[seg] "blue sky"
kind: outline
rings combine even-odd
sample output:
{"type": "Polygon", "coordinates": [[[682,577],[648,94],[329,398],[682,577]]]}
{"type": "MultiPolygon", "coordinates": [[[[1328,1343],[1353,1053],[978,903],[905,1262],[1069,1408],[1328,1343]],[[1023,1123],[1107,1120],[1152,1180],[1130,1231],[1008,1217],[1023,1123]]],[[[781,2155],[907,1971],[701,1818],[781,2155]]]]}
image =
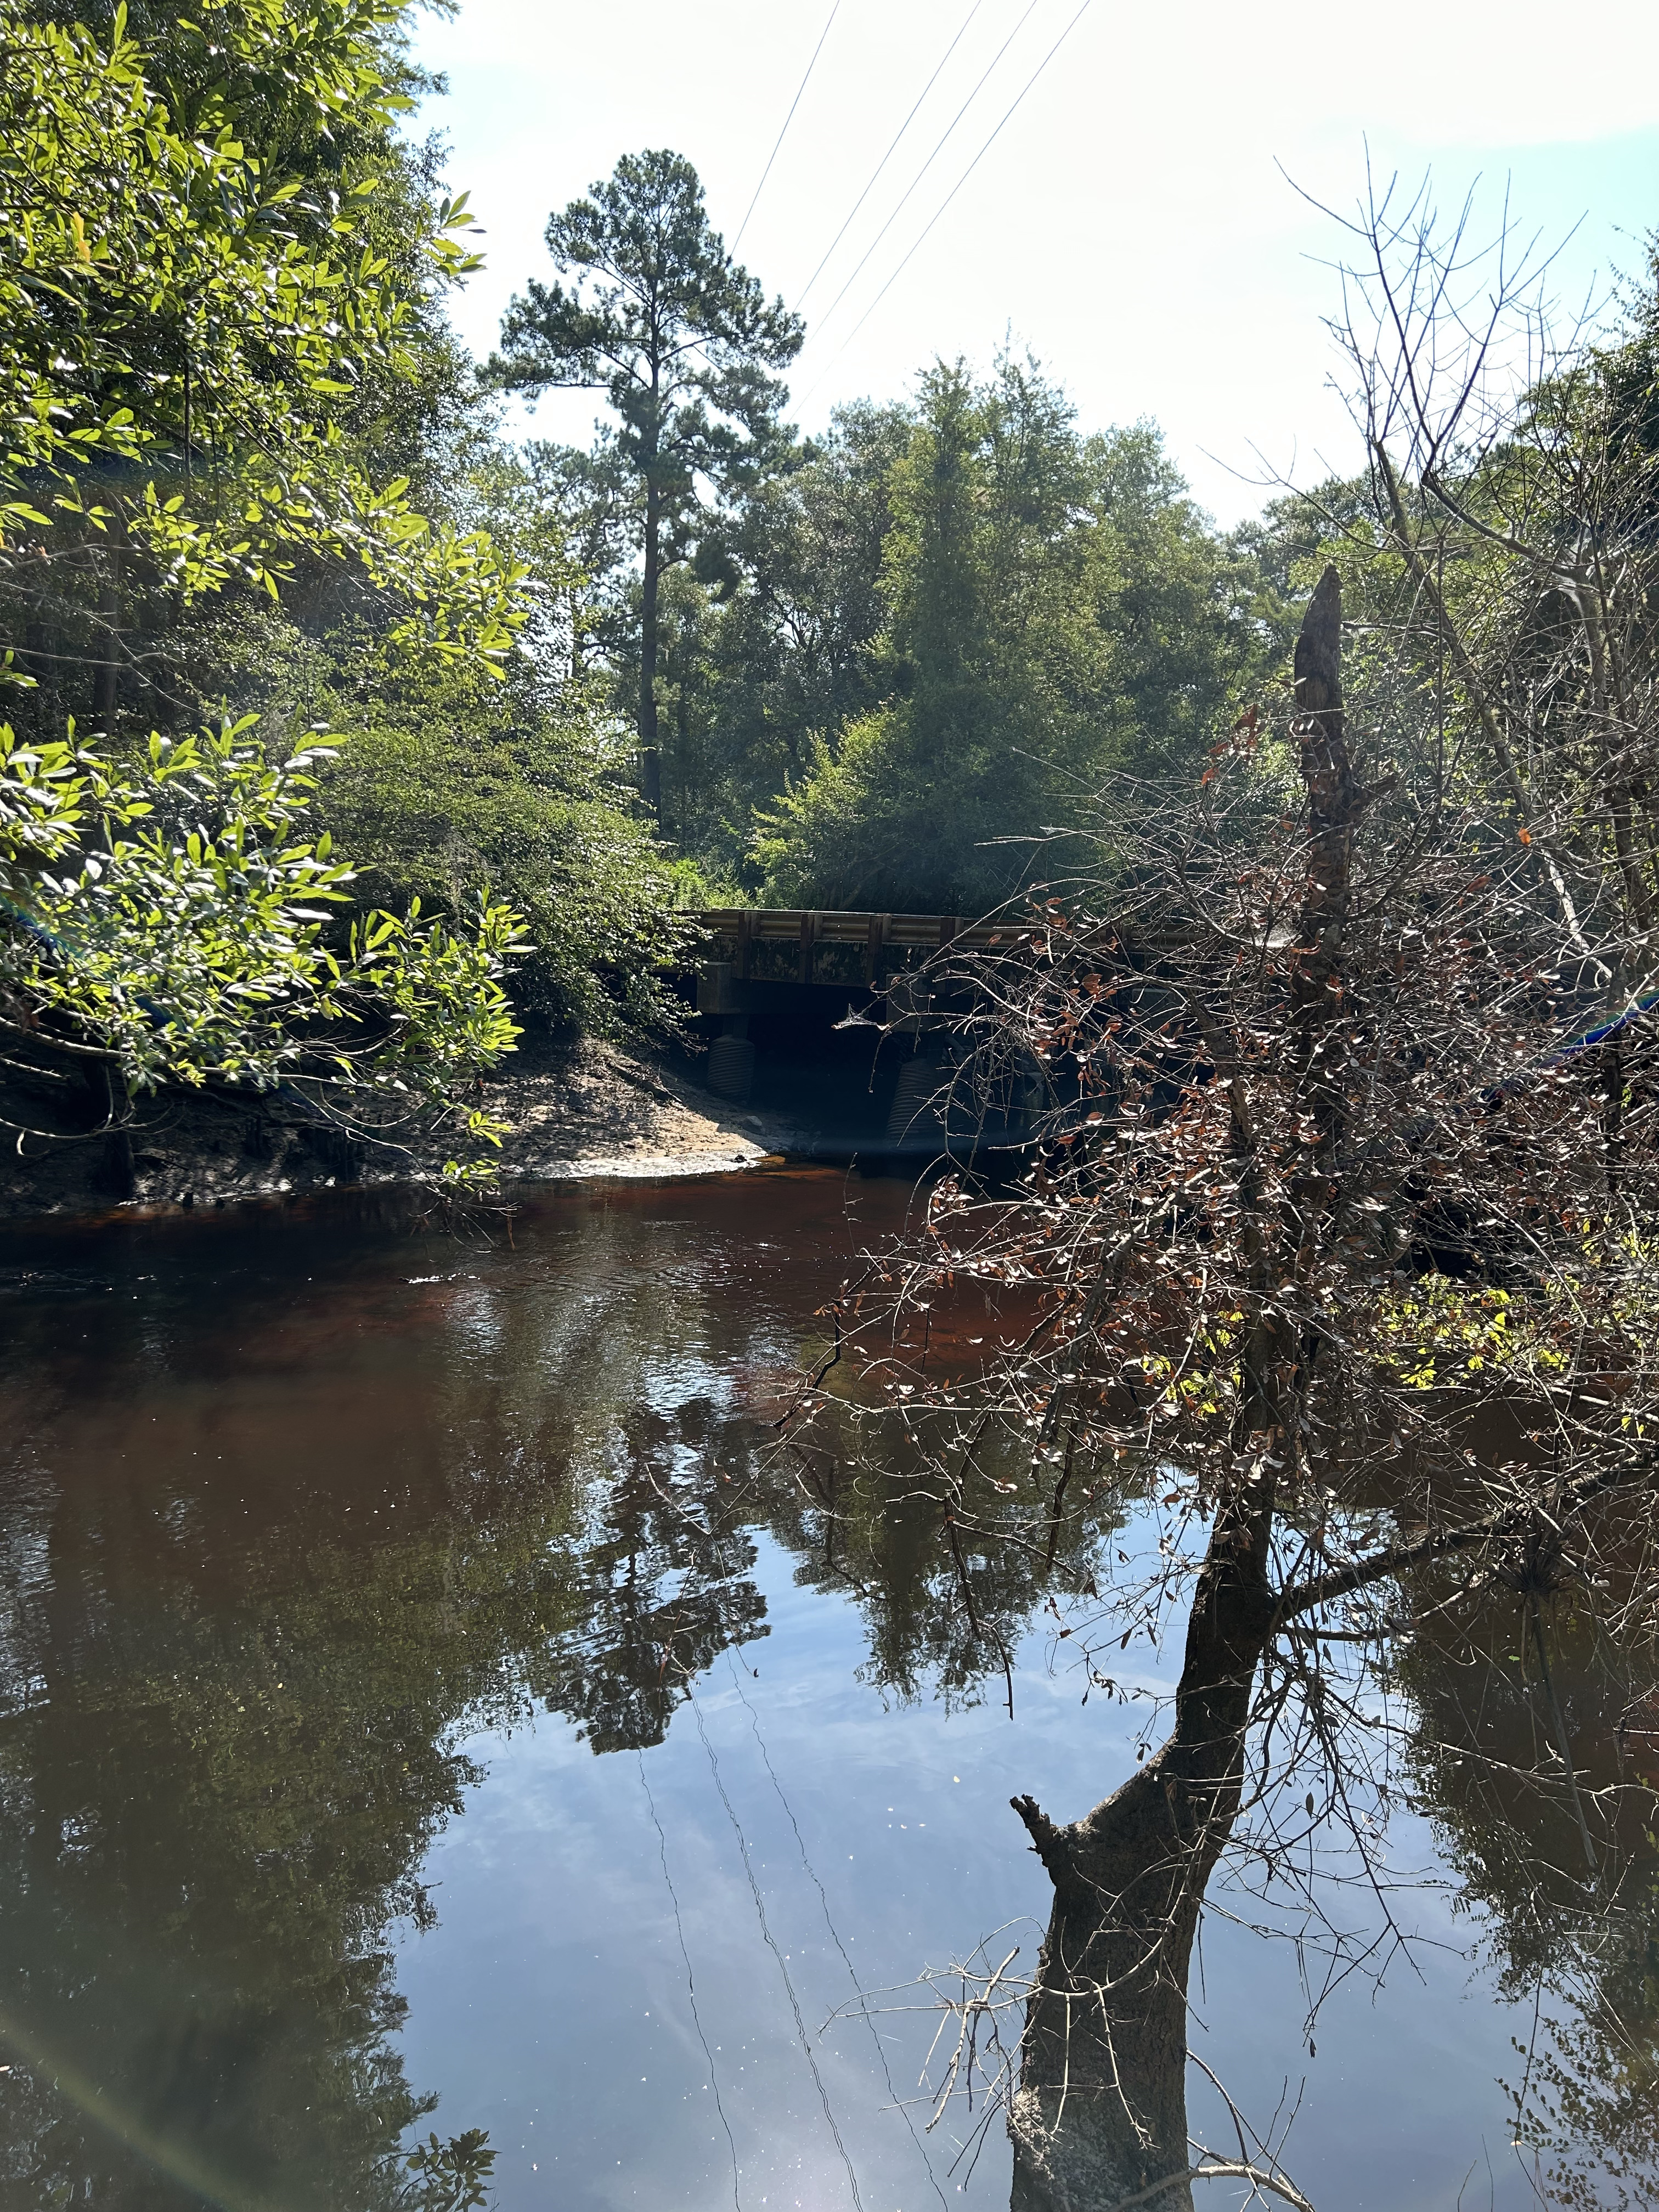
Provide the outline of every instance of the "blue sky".
{"type": "MultiPolygon", "coordinates": [[[[534,0],[462,0],[456,18],[424,20],[420,55],[451,87],[419,119],[448,135],[452,185],[469,191],[487,234],[488,269],[471,283],[456,317],[468,342],[486,350],[511,292],[548,266],[541,234],[549,211],[584,191],[627,150],[671,145],[698,166],[714,221],[731,240],[742,222],[816,46],[818,56],[741,240],[739,258],[793,305],[948,47],[954,48],[805,304],[810,337],[793,378],[794,419],[816,430],[840,400],[897,396],[935,355],[988,362],[1008,332],[1062,379],[1089,428],[1154,416],[1200,496],[1224,521],[1255,508],[1262,467],[1304,480],[1354,460],[1352,433],[1329,381],[1337,361],[1321,319],[1336,309],[1338,233],[1285,179],[1327,204],[1352,207],[1366,173],[1431,175],[1443,207],[1476,187],[1476,222],[1495,227],[1506,188],[1516,220],[1562,250],[1555,269],[1564,316],[1642,264],[1642,237],[1659,222],[1659,7],[1610,0],[1579,17],[1528,1],[1405,0],[1384,12],[1272,0],[1257,7],[1024,0],[614,0],[605,7],[534,0]],[[853,272],[908,189],[910,194],[858,274],[853,272]]],[[[539,434],[585,440],[594,404],[574,394],[541,404],[539,434]]]]}

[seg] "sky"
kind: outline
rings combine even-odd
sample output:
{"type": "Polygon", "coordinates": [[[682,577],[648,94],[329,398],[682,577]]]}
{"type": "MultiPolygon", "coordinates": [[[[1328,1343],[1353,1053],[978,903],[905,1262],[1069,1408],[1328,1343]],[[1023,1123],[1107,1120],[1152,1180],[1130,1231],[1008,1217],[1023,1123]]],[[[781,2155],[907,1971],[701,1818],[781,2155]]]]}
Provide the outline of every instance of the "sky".
{"type": "MultiPolygon", "coordinates": [[[[1426,173],[1443,210],[1474,192],[1476,230],[1495,232],[1505,204],[1520,232],[1557,252],[1550,278],[1567,318],[1643,265],[1643,238],[1659,223],[1659,7],[1651,0],[1603,0],[1583,15],[1531,0],[1397,0],[1385,10],[1274,0],[1249,8],[1192,0],[460,0],[457,15],[422,19],[417,57],[448,82],[415,120],[447,136],[450,186],[470,192],[489,263],[455,305],[462,337],[487,353],[507,301],[528,276],[552,275],[542,234],[550,212],[585,192],[626,152],[667,146],[690,157],[703,179],[711,220],[765,288],[805,313],[808,339],[791,374],[791,419],[817,433],[840,402],[902,398],[935,357],[988,366],[1005,342],[1033,353],[1070,392],[1085,429],[1153,417],[1200,501],[1225,525],[1258,509],[1273,481],[1307,482],[1357,464],[1356,439],[1333,380],[1340,365],[1323,319],[1340,307],[1340,225],[1372,177],[1417,185],[1426,173]]],[[[535,434],[586,442],[597,401],[561,393],[536,408],[535,434]]]]}

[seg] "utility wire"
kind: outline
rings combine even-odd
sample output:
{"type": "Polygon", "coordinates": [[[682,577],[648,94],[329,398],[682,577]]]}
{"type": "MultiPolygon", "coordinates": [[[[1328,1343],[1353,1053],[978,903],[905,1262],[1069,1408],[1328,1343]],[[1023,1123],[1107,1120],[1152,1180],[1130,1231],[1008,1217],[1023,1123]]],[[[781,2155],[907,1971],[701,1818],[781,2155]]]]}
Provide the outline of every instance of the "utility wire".
{"type": "Polygon", "coordinates": [[[855,337],[934,228],[1025,97],[1029,94],[1090,5],[1091,0],[1083,0],[1080,6],[950,191],[938,210],[909,249],[823,371],[805,397],[809,398],[835,362],[855,337]]]}
{"type": "Polygon", "coordinates": [[[899,2099],[879,2033],[866,2003],[866,1994],[834,1923],[823,1885],[811,1863],[796,1818],[770,1760],[760,1728],[757,1713],[744,1689],[739,1672],[729,1648],[726,1656],[736,1691],[749,1713],[755,1740],[769,1778],[793,1831],[803,1867],[818,1893],[827,1930],[844,1964],[860,2002],[860,2013],[870,2032],[892,2105],[900,2113],[926,2168],[942,2212],[950,2212],[930,2159],[915,2127],[908,2100],[899,2099]]]}
{"type": "Polygon", "coordinates": [[[685,1970],[692,2021],[707,2062],[717,2112],[727,2139],[731,2156],[734,2212],[742,2212],[739,2191],[739,2164],[733,2135],[722,2101],[714,2051],[709,2046],[698,2009],[692,1965],[686,1942],[678,1898],[667,1863],[665,1838],[647,1777],[642,1753],[636,1748],[640,1778],[659,1845],[659,1855],[685,1970]]]}
{"type": "Polygon", "coordinates": [[[797,298],[795,304],[798,312],[869,195],[933,87],[984,2],[975,0],[973,6],[883,155],[852,209],[797,298]]]}
{"type": "Polygon", "coordinates": [[[863,2212],[856,2173],[832,2111],[830,2098],[811,2047],[796,1990],[784,1957],[769,1926],[762,1894],[753,1868],[748,1843],[720,1772],[719,1764],[704,1724],[702,1710],[688,1678],[685,1686],[717,1791],[737,1838],[763,1938],[774,1955],[794,2019],[798,2038],[819,2097],[828,2128],[846,2170],[854,2212],[863,2212]]]}
{"type": "Polygon", "coordinates": [[[830,14],[765,167],[732,244],[733,254],[740,243],[807,84],[841,4],[841,0],[834,0],[830,14]]]}
{"type": "Polygon", "coordinates": [[[922,165],[911,183],[820,320],[819,328],[829,321],[914,192],[1012,42],[1037,5],[1039,0],[1030,0],[1024,15],[1020,17],[922,165]]]}

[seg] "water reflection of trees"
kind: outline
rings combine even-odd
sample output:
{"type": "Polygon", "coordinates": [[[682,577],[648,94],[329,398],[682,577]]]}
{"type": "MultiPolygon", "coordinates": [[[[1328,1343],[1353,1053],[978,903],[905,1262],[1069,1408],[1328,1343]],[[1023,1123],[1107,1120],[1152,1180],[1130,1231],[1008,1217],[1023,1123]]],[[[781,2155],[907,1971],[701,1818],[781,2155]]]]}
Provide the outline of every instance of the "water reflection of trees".
{"type": "Polygon", "coordinates": [[[1515,2063],[1506,2087],[1515,2100],[1516,2144],[1547,2201],[1577,2208],[1650,2205],[1659,2172],[1659,1841],[1654,1833],[1659,1741],[1627,1653],[1607,1643],[1566,1597],[1541,1613],[1535,1638],[1525,1604],[1495,1597],[1471,1643],[1455,1653],[1420,1637],[1403,1656],[1399,1674],[1411,1705],[1410,1778],[1419,1803],[1433,1820],[1474,1941],[1493,1962],[1501,1993],[1514,2005],[1515,2063]],[[1564,1725],[1577,1777],[1573,1790],[1556,1736],[1564,1725]]]}
{"type": "MultiPolygon", "coordinates": [[[[161,2204],[178,2202],[178,2185],[234,2203],[327,2201],[333,2185],[371,2204],[391,2200],[383,2154],[420,2111],[386,2037],[400,2016],[387,1930],[401,1917],[428,1916],[416,1872],[422,1850],[472,1775],[452,1741],[457,1690],[475,1663],[441,1638],[422,1655],[396,1635],[378,1646],[374,1630],[397,1620],[413,1560],[404,1549],[376,1559],[313,1522],[303,1582],[283,1576],[228,1621],[199,1574],[219,1563],[202,1544],[182,1572],[162,1509],[136,1483],[113,1498],[61,1496],[43,1514],[46,1575],[19,1638],[31,1691],[21,1708],[11,1680],[3,1740],[4,2027],[21,2064],[6,2081],[6,2202],[161,2204]]],[[[172,1491],[167,1506],[210,1514],[210,1501],[172,1491]]]]}
{"type": "MultiPolygon", "coordinates": [[[[0,1557],[0,2018],[15,2069],[0,2079],[0,2208],[82,2203],[165,2212],[204,2196],[233,2206],[395,2207],[409,2186],[390,2154],[430,2101],[406,2078],[397,2042],[396,1929],[433,1917],[420,1873],[428,1846],[477,1778],[468,1740],[549,1711],[569,1719],[596,1753],[659,1743],[691,1686],[725,1650],[767,1633],[758,1551],[780,1546],[804,1587],[845,1597],[863,1616],[868,1680],[900,1698],[1002,1696],[1005,1660],[1051,1591],[1085,1589],[1109,1528],[1079,1496],[1048,1551],[1031,1542],[1030,1470],[988,1455],[945,1506],[921,1479],[912,1424],[848,1399],[799,1447],[741,1375],[757,1340],[740,1304],[714,1289],[696,1239],[599,1215],[582,1228],[580,1266],[499,1260],[410,1313],[374,1268],[313,1309],[282,1285],[210,1316],[152,1285],[137,1301],[21,1310],[8,1340],[15,1421],[0,1557]]],[[[1633,2205],[1659,2147],[1659,1905],[1641,1822],[1620,1829],[1595,1792],[1656,1762],[1628,1684],[1579,1654],[1563,1616],[1559,1680],[1613,1882],[1588,1899],[1571,1808],[1539,1751],[1549,1728],[1515,1626],[1494,1597],[1490,1652],[1456,1665],[1421,1640],[1401,1660],[1414,1797],[1438,1822],[1469,1900],[1486,1914],[1524,2043],[1537,1996],[1542,2029],[1515,2080],[1547,2188],[1575,2206],[1623,2184],[1633,2205]]]]}
{"type": "Polygon", "coordinates": [[[823,1449],[827,1425],[822,1417],[811,1447],[782,1451],[779,1465],[793,1478],[793,1492],[781,1494],[772,1527],[800,1559],[796,1578],[809,1587],[847,1594],[860,1609],[869,1655],[861,1670],[865,1680],[903,1698],[933,1693],[947,1705],[1012,1692],[1012,1657],[1036,1612],[1055,1589],[1068,1591],[1091,1580],[1091,1563],[1109,1528],[1087,1510],[1070,1518],[1053,1553],[1030,1541],[1029,1504],[1005,1474],[1005,1453],[988,1450],[948,1501],[930,1486],[915,1433],[900,1421],[848,1423],[839,1452],[823,1449]]]}
{"type": "Polygon", "coordinates": [[[387,2207],[407,2200],[396,2145],[434,2102],[407,2081],[396,2041],[395,1931],[434,1917],[420,1872],[428,1844],[478,1778],[467,1739],[547,1711],[569,1717],[597,1753],[659,1742],[690,1683],[726,1649],[767,1632],[757,1547],[769,1540],[795,1555],[803,1583],[849,1595],[869,1622],[872,1676],[910,1696],[931,1676],[952,1696],[975,1695],[1045,1587],[1032,1561],[989,1540],[998,1494],[987,1477],[984,1526],[958,1564],[914,1484],[792,1455],[744,1405],[731,1379],[743,1332],[675,1257],[643,1252],[638,1224],[590,1223],[579,1270],[543,1285],[507,1264],[431,1293],[432,1310],[410,1317],[374,1275],[310,1308],[289,1285],[207,1313],[164,1285],[119,1301],[19,1306],[5,1358],[17,1385],[9,1508],[0,1532],[0,2025],[14,2068],[0,2078],[0,2207],[89,2203],[153,2212],[205,2198],[235,2207],[387,2207]]]}

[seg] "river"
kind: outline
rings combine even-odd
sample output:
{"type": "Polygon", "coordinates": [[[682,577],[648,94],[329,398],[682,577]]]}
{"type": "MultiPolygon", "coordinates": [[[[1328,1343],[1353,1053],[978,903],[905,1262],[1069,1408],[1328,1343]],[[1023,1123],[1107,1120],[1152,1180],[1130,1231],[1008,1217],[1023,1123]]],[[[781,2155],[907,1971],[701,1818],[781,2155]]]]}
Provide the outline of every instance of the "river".
{"type": "MultiPolygon", "coordinates": [[[[397,1197],[11,1231],[2,1248],[6,1402],[0,1574],[0,2206],[353,2211],[398,2203],[398,2146],[487,2130],[501,2212],[860,2207],[880,2212],[1007,2200],[1010,2157],[1000,2120],[961,2097],[937,2121],[920,2081],[952,1961],[1034,1962],[1049,1890],[1007,1801],[1029,1790],[1060,1818],[1080,1813],[1133,1765],[1146,1705],[1089,1698],[1037,1585],[1007,1585],[1014,1691],[962,1631],[925,1508],[872,1468],[844,1512],[779,1455],[770,1422],[854,1252],[902,1219],[906,1184],[809,1169],[681,1184],[569,1187],[477,1231],[416,1220],[397,1197]]],[[[1218,1889],[1194,1988],[1193,2047],[1257,2123],[1297,2105],[1284,2162],[1321,2212],[1423,2212],[1536,2203],[1505,2096],[1532,2013],[1510,2003],[1431,1808],[1396,1820],[1391,1911],[1418,1946],[1342,1984],[1307,2030],[1317,1957],[1251,1930],[1249,1901],[1218,1889]]],[[[1131,1690],[1167,1683],[1170,1654],[1139,1647],[1121,1662],[1131,1690]]],[[[1225,2151],[1231,2124],[1195,2072],[1194,2124],[1225,2151]]],[[[1340,1906],[1356,1929],[1377,1908],[1357,1889],[1340,1906]]]]}

